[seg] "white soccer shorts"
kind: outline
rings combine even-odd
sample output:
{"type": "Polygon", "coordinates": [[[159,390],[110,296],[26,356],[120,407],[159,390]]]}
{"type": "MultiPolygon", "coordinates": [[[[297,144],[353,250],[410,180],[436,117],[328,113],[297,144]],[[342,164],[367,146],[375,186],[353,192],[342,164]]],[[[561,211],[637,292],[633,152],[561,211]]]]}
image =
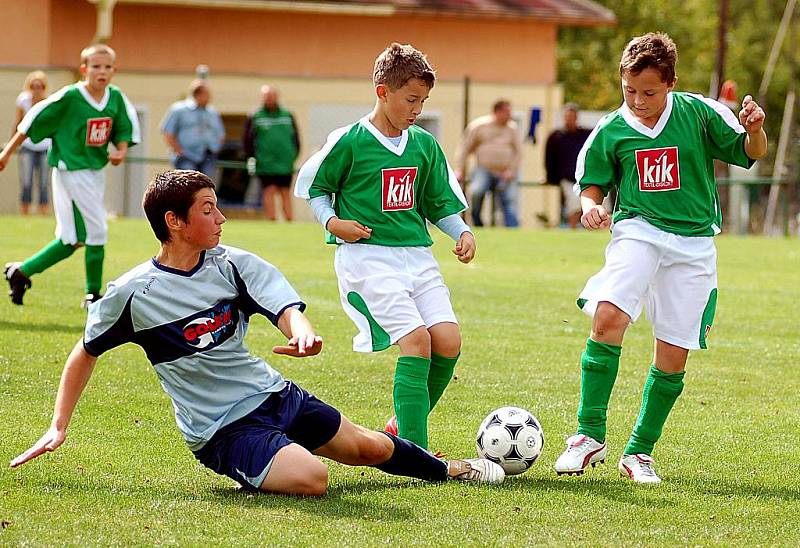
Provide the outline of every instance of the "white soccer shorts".
{"type": "Polygon", "coordinates": [[[606,263],[599,272],[589,279],[578,300],[579,305],[588,315],[593,316],[599,302],[608,301],[630,316],[632,323],[636,320],[644,307],[655,337],[670,344],[687,349],[706,348],[706,336],[713,322],[717,295],[716,251],[712,237],[687,237],[666,232],[657,228],[640,218],[633,218],[615,223],[612,229],[612,238],[606,249],[606,263]]]}
{"type": "Polygon", "coordinates": [[[368,244],[345,244],[337,246],[334,264],[337,276],[342,307],[360,331],[353,339],[353,350],[360,352],[371,352],[384,350],[420,326],[430,327],[443,322],[457,323],[450,299],[450,295],[431,250],[426,247],[392,247],[368,244]]]}
{"type": "Polygon", "coordinates": [[[73,245],[78,243],[78,233],[76,225],[73,204],[82,217],[86,232],[85,245],[104,245],[107,241],[107,233],[106,212],[104,204],[105,175],[102,170],[85,170],[69,171],[53,168],[52,173],[53,197],[53,205],[57,223],[55,233],[56,238],[60,239],[65,245],[73,245]]]}

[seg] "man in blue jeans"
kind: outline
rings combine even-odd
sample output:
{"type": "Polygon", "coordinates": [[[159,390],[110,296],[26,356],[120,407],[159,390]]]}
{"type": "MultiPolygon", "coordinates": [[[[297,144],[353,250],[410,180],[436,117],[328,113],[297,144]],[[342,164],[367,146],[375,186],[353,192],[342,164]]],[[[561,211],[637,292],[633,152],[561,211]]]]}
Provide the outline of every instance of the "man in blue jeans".
{"type": "Polygon", "coordinates": [[[161,125],[161,130],[172,151],[172,161],[175,168],[200,171],[215,180],[216,159],[224,140],[224,128],[220,114],[210,105],[211,91],[207,79],[196,79],[189,85],[189,98],[172,104],[161,125]]]}
{"type": "Polygon", "coordinates": [[[522,143],[516,122],[512,120],[511,104],[508,100],[500,99],[493,104],[493,114],[482,116],[472,121],[466,128],[463,142],[456,159],[456,177],[463,182],[468,157],[473,153],[476,158],[476,164],[471,177],[471,199],[473,226],[484,226],[480,216],[484,198],[488,192],[496,193],[503,211],[505,226],[514,228],[519,225],[517,211],[518,181],[518,173],[522,147],[522,143]]]}

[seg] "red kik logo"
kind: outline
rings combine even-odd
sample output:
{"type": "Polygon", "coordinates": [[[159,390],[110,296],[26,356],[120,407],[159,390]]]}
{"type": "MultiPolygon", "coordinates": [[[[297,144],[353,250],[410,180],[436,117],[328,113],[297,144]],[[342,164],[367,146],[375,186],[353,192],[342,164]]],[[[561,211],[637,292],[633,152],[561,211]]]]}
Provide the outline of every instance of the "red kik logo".
{"type": "Polygon", "coordinates": [[[112,124],[112,119],[109,117],[105,117],[101,118],[92,118],[87,120],[86,137],[86,145],[89,146],[99,147],[104,145],[109,141],[112,124]]]}
{"type": "Polygon", "coordinates": [[[639,190],[645,192],[671,191],[680,189],[679,164],[677,147],[660,148],[635,151],[637,167],[639,178],[639,190]]]}
{"type": "Polygon", "coordinates": [[[414,204],[414,184],[417,172],[417,167],[382,169],[382,211],[396,211],[413,209],[414,204]]]}

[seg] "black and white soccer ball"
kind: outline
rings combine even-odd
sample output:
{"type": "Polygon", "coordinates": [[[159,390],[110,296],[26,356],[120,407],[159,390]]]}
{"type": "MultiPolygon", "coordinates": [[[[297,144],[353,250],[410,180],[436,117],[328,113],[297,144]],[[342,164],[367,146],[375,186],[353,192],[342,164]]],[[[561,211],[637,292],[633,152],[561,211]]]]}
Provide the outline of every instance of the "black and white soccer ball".
{"type": "Polygon", "coordinates": [[[531,413],[524,409],[516,407],[502,407],[491,412],[484,420],[477,431],[476,444],[478,456],[492,461],[500,465],[508,476],[524,473],[534,463],[541,454],[544,444],[544,436],[542,428],[538,420],[531,413]]]}

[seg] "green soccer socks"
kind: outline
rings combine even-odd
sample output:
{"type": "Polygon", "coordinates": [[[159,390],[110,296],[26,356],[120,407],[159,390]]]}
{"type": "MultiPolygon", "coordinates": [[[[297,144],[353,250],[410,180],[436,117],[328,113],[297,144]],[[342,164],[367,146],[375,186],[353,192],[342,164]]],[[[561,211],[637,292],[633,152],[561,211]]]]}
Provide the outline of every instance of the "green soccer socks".
{"type": "Polygon", "coordinates": [[[621,346],[611,345],[594,341],[589,337],[586,344],[586,348],[581,357],[581,394],[578,412],[578,433],[586,435],[601,443],[605,441],[608,404],[618,371],[621,352],[621,346]]]}
{"type": "Polygon", "coordinates": [[[395,413],[397,417],[398,433],[399,437],[410,440],[426,450],[428,445],[427,432],[427,420],[430,407],[428,388],[428,379],[431,360],[427,358],[412,356],[400,356],[397,361],[395,374],[393,394],[395,413]]]}
{"type": "Polygon", "coordinates": [[[625,455],[645,454],[651,455],[655,444],[661,436],[665,422],[676,400],[683,390],[685,372],[670,374],[661,371],[652,364],[644,387],[640,412],[631,436],[624,452],[625,455]]]}
{"type": "Polygon", "coordinates": [[[452,378],[460,354],[451,358],[432,353],[429,374],[428,372],[427,384],[429,396],[429,411],[433,409],[445,390],[452,378]]]}
{"type": "Polygon", "coordinates": [[[86,294],[92,294],[99,295],[102,287],[102,276],[104,257],[104,245],[85,245],[85,262],[86,284],[86,294]]]}
{"type": "Polygon", "coordinates": [[[73,254],[75,250],[73,246],[62,243],[60,239],[55,239],[21,264],[20,269],[26,276],[30,277],[36,274],[40,273],[73,254]]]}

